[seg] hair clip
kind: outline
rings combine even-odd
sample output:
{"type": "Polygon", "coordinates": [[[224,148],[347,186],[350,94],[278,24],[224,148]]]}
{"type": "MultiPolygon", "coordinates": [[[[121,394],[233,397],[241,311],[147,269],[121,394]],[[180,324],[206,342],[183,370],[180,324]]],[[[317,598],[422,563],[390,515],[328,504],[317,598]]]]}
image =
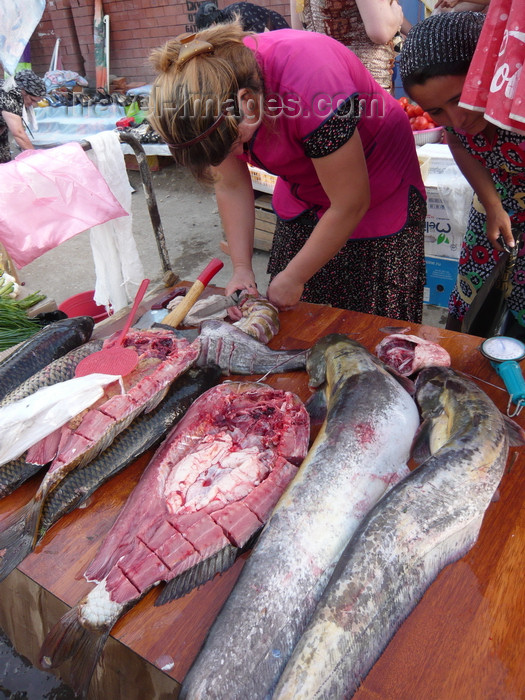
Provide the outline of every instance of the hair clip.
{"type": "Polygon", "coordinates": [[[178,58],[176,62],[176,66],[179,67],[183,66],[187,61],[197,55],[205,53],[210,53],[214,51],[214,47],[208,42],[197,39],[195,33],[183,34],[177,37],[177,39],[182,45],[178,58]]]}

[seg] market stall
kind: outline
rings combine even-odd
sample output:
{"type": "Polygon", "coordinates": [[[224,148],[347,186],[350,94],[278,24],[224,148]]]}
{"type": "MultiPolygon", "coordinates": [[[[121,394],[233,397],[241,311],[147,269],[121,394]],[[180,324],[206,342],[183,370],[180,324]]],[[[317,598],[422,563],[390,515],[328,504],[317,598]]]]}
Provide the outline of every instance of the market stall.
{"type": "MultiPolygon", "coordinates": [[[[512,448],[497,500],[489,505],[478,541],[466,556],[445,568],[398,631],[354,696],[359,699],[378,697],[390,700],[422,697],[443,700],[462,697],[477,698],[519,697],[525,684],[522,587],[520,574],[525,564],[523,450],[512,448]]],[[[83,573],[137,481],[152,452],[147,453],[96,491],[85,506],[65,516],[50,530],[39,545],[1,584],[0,624],[18,651],[36,663],[43,638],[59,617],[93,587],[83,579],[83,573]]],[[[158,698],[176,695],[212,623],[232,589],[249,553],[238,559],[232,568],[178,600],[154,608],[163,586],[156,586],[114,626],[91,683],[88,698],[158,698]]],[[[328,333],[343,333],[357,340],[373,353],[377,344],[395,329],[409,329],[414,334],[439,344],[450,353],[453,369],[469,374],[505,413],[509,397],[495,369],[479,351],[480,339],[439,329],[304,303],[295,310],[280,314],[281,329],[270,345],[273,349],[306,348],[328,333]]],[[[305,371],[271,375],[264,381],[275,388],[291,390],[305,401],[311,395],[305,371]]],[[[0,501],[0,516],[2,520],[33,496],[39,481],[36,477],[0,501]]],[[[61,677],[68,682],[69,665],[60,668],[61,677]]],[[[524,427],[523,415],[514,419],[524,427]]]]}

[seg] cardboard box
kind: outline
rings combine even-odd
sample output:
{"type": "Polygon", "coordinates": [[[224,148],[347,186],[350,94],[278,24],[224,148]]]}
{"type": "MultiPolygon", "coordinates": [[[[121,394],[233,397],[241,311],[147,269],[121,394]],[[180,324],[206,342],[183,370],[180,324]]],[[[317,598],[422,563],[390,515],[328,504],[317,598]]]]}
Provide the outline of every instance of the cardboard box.
{"type": "Polygon", "coordinates": [[[455,284],[457,275],[458,261],[450,258],[428,256],[425,258],[426,262],[426,282],[424,290],[424,303],[447,308],[450,295],[455,284]]]}
{"type": "Polygon", "coordinates": [[[467,225],[473,194],[472,188],[456,166],[452,165],[442,172],[432,171],[432,163],[430,172],[425,183],[427,198],[427,215],[425,225],[425,255],[432,256],[459,259],[461,248],[467,225]]]}
{"type": "Polygon", "coordinates": [[[254,190],[271,194],[273,193],[274,188],[277,178],[278,177],[254,166],[248,165],[249,170],[252,182],[252,186],[254,190]]]}

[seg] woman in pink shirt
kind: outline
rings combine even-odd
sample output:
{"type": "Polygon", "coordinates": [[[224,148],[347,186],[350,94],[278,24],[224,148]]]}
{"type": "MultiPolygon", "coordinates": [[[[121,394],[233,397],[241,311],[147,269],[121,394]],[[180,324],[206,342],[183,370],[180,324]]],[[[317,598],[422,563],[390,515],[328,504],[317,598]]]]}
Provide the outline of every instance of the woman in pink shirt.
{"type": "Polygon", "coordinates": [[[324,35],[287,29],[256,35],[244,32],[237,23],[216,26],[195,35],[184,35],[166,43],[151,55],[158,74],[152,91],[150,122],[166,141],[177,163],[189,168],[198,179],[214,183],[219,210],[230,250],[234,270],[225,292],[257,287],[251,264],[255,218],[253,192],[247,162],[278,175],[272,203],[278,218],[268,269],[271,279],[266,296],[281,309],[291,308],[301,300],[418,322],[421,318],[425,275],[424,252],[425,193],[409,121],[397,101],[377,84],[355,55],[340,43],[324,35]]]}

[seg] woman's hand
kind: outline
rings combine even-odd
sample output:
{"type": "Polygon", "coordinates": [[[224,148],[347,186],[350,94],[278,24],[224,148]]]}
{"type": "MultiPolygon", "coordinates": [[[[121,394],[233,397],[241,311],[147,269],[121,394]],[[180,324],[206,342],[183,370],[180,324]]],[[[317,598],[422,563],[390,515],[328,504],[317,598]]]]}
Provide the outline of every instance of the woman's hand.
{"type": "Polygon", "coordinates": [[[270,302],[276,306],[280,310],[285,310],[293,308],[299,302],[304,290],[304,284],[295,280],[284,270],[276,275],[268,287],[267,296],[270,302]]]}
{"type": "MultiPolygon", "coordinates": [[[[251,268],[239,268],[235,270],[232,277],[225,288],[225,295],[228,296],[238,290],[245,290],[252,294],[257,294],[258,292],[254,274],[252,269],[251,268]]],[[[242,317],[242,313],[238,307],[235,306],[228,309],[228,316],[234,321],[238,320],[242,317]]]]}
{"type": "Polygon", "coordinates": [[[511,249],[515,244],[511,228],[511,222],[509,216],[501,206],[497,207],[492,207],[487,210],[486,231],[487,238],[495,250],[502,251],[503,247],[498,239],[502,237],[507,246],[511,249]]]}

